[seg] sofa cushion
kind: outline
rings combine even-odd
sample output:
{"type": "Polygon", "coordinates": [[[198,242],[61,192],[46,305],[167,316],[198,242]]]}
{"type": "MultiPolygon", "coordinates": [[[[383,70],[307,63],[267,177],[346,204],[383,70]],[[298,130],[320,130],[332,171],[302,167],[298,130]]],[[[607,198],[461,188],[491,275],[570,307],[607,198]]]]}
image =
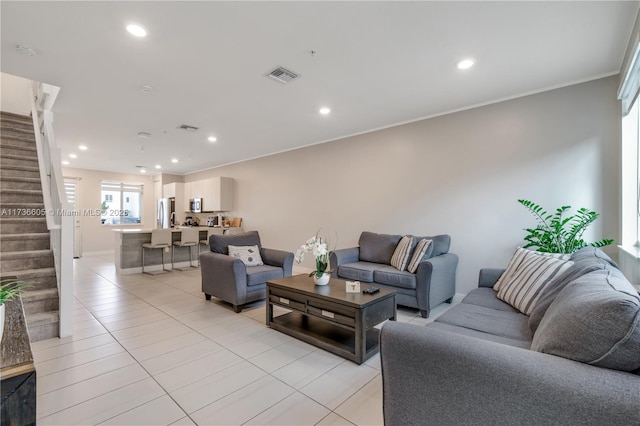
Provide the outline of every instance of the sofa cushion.
{"type": "Polygon", "coordinates": [[[257,245],[260,249],[262,248],[259,235],[257,231],[250,231],[245,233],[232,235],[224,234],[226,235],[211,235],[209,239],[210,251],[228,255],[228,245],[243,246],[248,246],[257,245]]]}
{"type": "Polygon", "coordinates": [[[604,269],[591,272],[578,278],[559,293],[545,314],[533,338],[532,349],[541,352],[551,354],[605,368],[627,371],[633,371],[640,368],[640,296],[617,268],[607,265],[604,269]]]}
{"type": "Polygon", "coordinates": [[[594,258],[589,259],[579,256],[572,266],[545,288],[530,314],[529,323],[531,330],[535,333],[542,319],[550,306],[558,295],[566,286],[574,281],[578,278],[591,272],[604,269],[610,264],[605,261],[594,258]]]}
{"type": "Polygon", "coordinates": [[[450,248],[451,240],[450,235],[444,234],[439,235],[431,236],[414,236],[414,241],[419,241],[423,239],[428,239],[433,241],[427,251],[423,260],[433,257],[448,253],[450,248]]]}
{"type": "Polygon", "coordinates": [[[476,305],[464,303],[456,304],[434,321],[466,328],[493,335],[512,339],[530,342],[532,338],[532,334],[528,326],[528,317],[518,312],[511,312],[498,310],[476,305]]]}
{"type": "Polygon", "coordinates": [[[552,284],[553,280],[557,278],[573,264],[573,262],[546,256],[541,256],[533,254],[526,254],[522,259],[518,266],[502,283],[497,293],[497,297],[514,307],[524,314],[529,315],[546,287],[552,284]]]}
{"type": "Polygon", "coordinates": [[[266,283],[267,281],[284,277],[283,270],[282,268],[268,265],[262,265],[258,266],[253,266],[247,267],[247,286],[254,286],[260,284],[266,283]]]}
{"type": "Polygon", "coordinates": [[[398,235],[378,234],[365,231],[361,233],[359,241],[360,250],[359,255],[359,260],[361,261],[385,264],[390,264],[391,258],[402,236],[398,235]]]}
{"type": "Polygon", "coordinates": [[[466,328],[440,322],[432,322],[426,326],[438,329],[447,332],[477,338],[482,340],[494,342],[525,349],[529,349],[531,343],[525,340],[513,339],[466,328]]]}
{"type": "Polygon", "coordinates": [[[416,275],[405,271],[400,271],[389,265],[378,265],[373,274],[373,281],[377,283],[384,284],[407,289],[416,289],[416,275]]]}
{"type": "Polygon", "coordinates": [[[591,260],[601,261],[605,262],[618,269],[619,269],[618,265],[605,253],[601,249],[594,247],[589,246],[581,249],[575,252],[571,256],[571,260],[575,262],[586,260],[593,261],[591,260]]]}
{"type": "Polygon", "coordinates": [[[257,245],[247,246],[242,246],[228,245],[229,255],[236,258],[240,259],[246,266],[259,266],[264,264],[261,257],[259,249],[257,245]]]}
{"type": "Polygon", "coordinates": [[[337,274],[339,278],[350,280],[354,280],[366,282],[374,282],[374,277],[373,273],[375,269],[380,267],[380,264],[367,262],[355,262],[338,266],[337,274]]]}
{"type": "Polygon", "coordinates": [[[429,249],[433,250],[432,244],[432,240],[426,239],[420,239],[415,248],[413,252],[412,257],[407,267],[407,271],[411,273],[415,273],[419,265],[425,257],[429,249]]]}
{"type": "Polygon", "coordinates": [[[468,293],[462,301],[462,303],[472,304],[502,311],[513,312],[518,312],[514,307],[497,298],[497,292],[491,288],[484,287],[475,289],[468,293]]]}
{"type": "Polygon", "coordinates": [[[410,255],[413,242],[413,237],[409,236],[403,236],[399,243],[397,245],[391,258],[390,263],[395,268],[400,271],[406,270],[410,255]]]}

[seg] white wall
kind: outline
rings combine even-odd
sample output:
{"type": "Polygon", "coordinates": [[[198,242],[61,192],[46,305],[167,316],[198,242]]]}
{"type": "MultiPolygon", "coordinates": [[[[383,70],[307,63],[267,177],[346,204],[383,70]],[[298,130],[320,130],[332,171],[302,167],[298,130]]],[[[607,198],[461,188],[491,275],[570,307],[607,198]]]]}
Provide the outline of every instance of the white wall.
{"type": "Polygon", "coordinates": [[[32,81],[24,78],[4,73],[0,73],[0,110],[2,111],[25,115],[30,115],[31,111],[31,103],[29,95],[32,81]]]}
{"type": "MultiPolygon", "coordinates": [[[[76,210],[83,211],[87,209],[100,209],[101,203],[101,184],[102,180],[144,185],[143,191],[142,224],[130,225],[137,228],[143,227],[150,229],[155,227],[156,206],[153,177],[144,175],[127,174],[72,168],[63,168],[63,176],[68,177],[80,178],[77,182],[76,192],[78,197],[76,210]]],[[[114,238],[113,227],[101,224],[100,216],[87,216],[80,216],[81,224],[83,255],[90,255],[114,250],[114,238]]]]}
{"type": "MultiPolygon", "coordinates": [[[[339,236],[338,248],[356,245],[361,231],[423,235],[447,233],[453,237],[451,251],[460,255],[456,292],[465,293],[476,286],[480,267],[500,267],[506,264],[516,246],[523,243],[523,228],[535,225],[534,217],[515,201],[520,198],[530,199],[552,210],[564,204],[594,209],[602,214],[585,237],[592,240],[608,237],[619,240],[620,132],[621,120],[619,103],[616,99],[618,77],[614,76],[504,102],[412,123],[281,154],[192,174],[185,176],[185,182],[216,176],[227,176],[235,179],[234,207],[233,216],[243,216],[245,229],[259,229],[264,246],[293,251],[320,228],[336,231],[339,236]]],[[[349,119],[335,115],[332,120],[349,119]]],[[[606,249],[614,257],[616,250],[606,249]]]]}

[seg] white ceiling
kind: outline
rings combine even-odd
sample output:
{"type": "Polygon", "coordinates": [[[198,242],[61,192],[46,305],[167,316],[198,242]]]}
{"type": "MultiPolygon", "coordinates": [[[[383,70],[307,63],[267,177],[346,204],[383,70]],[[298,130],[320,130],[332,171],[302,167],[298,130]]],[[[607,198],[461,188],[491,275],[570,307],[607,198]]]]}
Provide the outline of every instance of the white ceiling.
{"type": "Polygon", "coordinates": [[[638,2],[482,2],[204,2],[90,2],[15,2],[1,1],[1,71],[62,87],[54,109],[57,141],[64,155],[79,154],[70,167],[137,173],[136,166],[162,165],[162,172],[181,174],[276,153],[493,101],[618,73],[638,8],[638,2]],[[284,86],[263,76],[279,64],[301,74],[300,78],[284,86]],[[138,40],[125,31],[125,25],[133,20],[148,28],[148,37],[138,40]],[[463,72],[455,68],[457,60],[473,56],[477,65],[463,72]],[[32,57],[19,54],[15,47],[20,42],[40,52],[32,57]],[[194,134],[175,129],[182,123],[201,128],[194,134]],[[327,117],[317,113],[322,105],[333,109],[327,117]],[[140,85],[152,85],[152,93],[142,93],[140,85]],[[137,137],[138,132],[152,133],[149,139],[137,137]],[[89,146],[89,151],[78,152],[80,143],[89,146]],[[206,139],[213,134],[219,140],[213,144],[206,139]]]}

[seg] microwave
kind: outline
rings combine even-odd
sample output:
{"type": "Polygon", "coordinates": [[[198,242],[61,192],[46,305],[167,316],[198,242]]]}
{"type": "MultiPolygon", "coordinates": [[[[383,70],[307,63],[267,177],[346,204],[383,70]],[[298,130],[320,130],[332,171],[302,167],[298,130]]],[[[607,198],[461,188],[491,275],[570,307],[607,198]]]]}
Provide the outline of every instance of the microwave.
{"type": "Polygon", "coordinates": [[[202,212],[202,198],[195,198],[189,200],[190,210],[190,212],[194,213],[198,213],[202,212]]]}

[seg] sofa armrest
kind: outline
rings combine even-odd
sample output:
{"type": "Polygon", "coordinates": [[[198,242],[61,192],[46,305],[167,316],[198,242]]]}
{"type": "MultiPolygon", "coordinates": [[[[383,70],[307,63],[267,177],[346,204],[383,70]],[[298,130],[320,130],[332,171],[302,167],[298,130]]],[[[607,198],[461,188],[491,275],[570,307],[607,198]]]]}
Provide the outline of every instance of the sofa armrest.
{"type": "Polygon", "coordinates": [[[458,256],[453,253],[446,253],[441,255],[426,259],[418,265],[416,272],[416,295],[419,306],[429,306],[430,308],[442,302],[451,298],[455,295],[455,286],[456,272],[458,261],[458,256]]]}
{"type": "Polygon", "coordinates": [[[202,291],[207,294],[222,298],[226,300],[238,300],[234,297],[239,296],[238,301],[246,295],[246,267],[240,259],[227,255],[208,251],[200,254],[202,291]],[[232,298],[224,298],[232,295],[236,295],[232,298]]]}
{"type": "Polygon", "coordinates": [[[332,272],[331,275],[333,278],[337,278],[337,272],[338,266],[349,263],[359,262],[359,247],[353,247],[349,248],[335,250],[330,252],[330,267],[332,272]]]}
{"type": "Polygon", "coordinates": [[[593,366],[550,355],[444,331],[434,328],[390,321],[382,327],[380,339],[380,352],[382,369],[384,422],[386,426],[409,425],[511,424],[516,425],[578,424],[591,425],[614,424],[637,424],[640,417],[640,376],[593,366]]]}
{"type": "Polygon", "coordinates": [[[478,287],[485,287],[492,288],[497,281],[504,272],[506,270],[503,268],[482,268],[479,273],[478,287]]]}
{"type": "Polygon", "coordinates": [[[294,259],[293,253],[281,250],[265,248],[262,248],[261,252],[261,256],[264,263],[268,265],[282,267],[284,272],[285,277],[292,275],[292,267],[294,259]]]}

